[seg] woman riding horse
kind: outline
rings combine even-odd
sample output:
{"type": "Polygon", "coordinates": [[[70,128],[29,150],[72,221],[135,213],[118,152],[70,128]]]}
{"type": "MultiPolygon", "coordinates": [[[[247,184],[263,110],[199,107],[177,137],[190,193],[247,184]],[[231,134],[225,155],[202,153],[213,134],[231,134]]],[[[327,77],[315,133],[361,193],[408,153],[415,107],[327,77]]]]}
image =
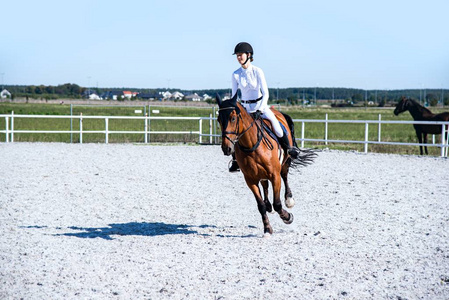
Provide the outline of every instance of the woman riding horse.
{"type": "MultiPolygon", "coordinates": [[[[287,134],[282,128],[274,113],[268,108],[268,100],[269,96],[267,84],[265,79],[264,72],[259,68],[250,64],[253,60],[254,52],[252,47],[249,43],[241,42],[235,46],[234,52],[241,67],[232,73],[232,95],[236,95],[238,88],[241,92],[241,99],[240,101],[244,108],[250,113],[255,113],[256,111],[260,111],[262,118],[267,119],[271,122],[272,128],[285,152],[289,154],[292,158],[297,158],[299,154],[299,149],[291,145],[290,145],[287,134]]],[[[232,162],[229,171],[232,172],[236,172],[240,170],[234,154],[233,155],[232,162]]]]}
{"type": "Polygon", "coordinates": [[[230,171],[236,171],[240,167],[249,188],[255,197],[264,227],[264,232],[267,236],[273,233],[267,214],[274,209],[285,223],[290,225],[293,221],[293,214],[283,209],[280,196],[282,180],[285,186],[285,205],[289,208],[293,207],[294,203],[288,181],[289,168],[311,163],[317,154],[313,150],[297,149],[295,142],[293,122],[290,117],[278,111],[269,109],[267,104],[268,96],[268,91],[262,70],[250,64],[253,57],[253,48],[247,43],[239,43],[235,48],[234,54],[236,54],[241,67],[233,73],[233,96],[230,100],[224,101],[217,95],[216,100],[219,107],[218,119],[222,133],[222,150],[224,155],[228,156],[232,154],[234,158],[230,171]],[[273,205],[268,198],[268,182],[271,182],[273,191],[273,205]],[[270,120],[272,126],[272,130],[278,138],[271,134],[264,119],[270,120]],[[242,98],[241,103],[237,101],[237,89],[241,90],[242,98]],[[259,183],[263,188],[263,196],[260,191],[259,183]]]}

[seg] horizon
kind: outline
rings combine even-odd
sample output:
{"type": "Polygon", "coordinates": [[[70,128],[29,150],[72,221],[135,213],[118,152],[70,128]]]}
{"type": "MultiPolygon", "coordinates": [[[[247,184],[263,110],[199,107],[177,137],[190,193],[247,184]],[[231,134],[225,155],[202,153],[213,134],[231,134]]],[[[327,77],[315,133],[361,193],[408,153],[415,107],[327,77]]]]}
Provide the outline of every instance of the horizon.
{"type": "MultiPolygon", "coordinates": [[[[16,87],[21,86],[61,86],[67,84],[72,84],[77,85],[82,88],[89,89],[119,89],[154,90],[169,90],[192,91],[220,90],[227,90],[230,88],[215,88],[193,89],[184,89],[173,87],[169,88],[161,87],[117,87],[111,87],[83,86],[73,82],[71,83],[66,83],[53,85],[35,84],[5,84],[5,89],[7,85],[8,86],[16,87]]],[[[449,91],[449,88],[434,88],[430,87],[418,88],[406,88],[384,89],[367,89],[350,87],[314,86],[298,86],[294,87],[269,87],[270,90],[277,89],[281,90],[292,89],[348,89],[352,90],[373,91],[386,91],[417,90],[424,90],[449,91]]]]}

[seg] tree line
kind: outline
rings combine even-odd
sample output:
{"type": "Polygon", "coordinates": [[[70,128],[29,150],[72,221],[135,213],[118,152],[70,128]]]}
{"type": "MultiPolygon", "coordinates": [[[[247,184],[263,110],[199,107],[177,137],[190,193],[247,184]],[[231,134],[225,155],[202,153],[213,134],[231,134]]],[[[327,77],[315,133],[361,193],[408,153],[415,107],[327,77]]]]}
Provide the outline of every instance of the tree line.
{"type": "MultiPolygon", "coordinates": [[[[298,87],[294,88],[270,88],[269,90],[271,103],[282,103],[295,105],[304,104],[316,104],[321,101],[326,101],[336,105],[356,105],[362,103],[369,103],[372,105],[381,106],[399,101],[402,96],[410,97],[426,105],[432,106],[441,105],[449,105],[449,90],[445,89],[411,89],[389,90],[368,90],[348,88],[306,87],[298,87]]],[[[172,89],[157,88],[153,89],[133,88],[113,88],[83,87],[76,84],[68,83],[56,86],[48,85],[9,85],[4,87],[12,94],[11,98],[41,99],[45,100],[64,99],[79,99],[88,98],[89,92],[94,92],[100,95],[105,92],[110,91],[122,91],[129,90],[145,94],[156,94],[167,90],[171,92],[178,91],[184,94],[195,93],[199,95],[207,94],[213,97],[217,94],[223,97],[230,96],[230,89],[183,90],[171,88],[172,89]]],[[[140,98],[136,96],[136,101],[140,98]]]]}

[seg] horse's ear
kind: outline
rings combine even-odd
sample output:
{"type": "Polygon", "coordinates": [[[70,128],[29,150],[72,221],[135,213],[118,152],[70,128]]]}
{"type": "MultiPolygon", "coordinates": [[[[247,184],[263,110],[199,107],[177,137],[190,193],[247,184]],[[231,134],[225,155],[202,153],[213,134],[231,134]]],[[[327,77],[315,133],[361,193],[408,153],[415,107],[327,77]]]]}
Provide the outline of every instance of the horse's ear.
{"type": "Polygon", "coordinates": [[[228,101],[231,101],[232,105],[235,106],[237,105],[237,95],[238,97],[237,93],[238,94],[236,91],[235,95],[228,101]]]}
{"type": "Polygon", "coordinates": [[[217,92],[216,95],[216,101],[219,107],[221,107],[222,102],[221,98],[217,92]]]}

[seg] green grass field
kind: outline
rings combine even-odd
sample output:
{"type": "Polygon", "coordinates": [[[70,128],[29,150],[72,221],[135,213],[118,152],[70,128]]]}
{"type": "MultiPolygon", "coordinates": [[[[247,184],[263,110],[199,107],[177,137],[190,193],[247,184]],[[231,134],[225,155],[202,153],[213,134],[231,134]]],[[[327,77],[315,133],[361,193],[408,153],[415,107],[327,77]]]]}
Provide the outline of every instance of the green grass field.
{"type": "MultiPolygon", "coordinates": [[[[29,119],[21,118],[16,115],[71,115],[70,105],[0,103],[0,114],[9,114],[13,111],[16,116],[14,123],[14,130],[56,130],[67,131],[71,129],[79,130],[80,123],[78,118],[68,119],[33,118],[29,119]]],[[[186,107],[152,106],[151,108],[140,106],[73,106],[72,110],[73,116],[79,116],[82,112],[83,116],[143,116],[148,112],[151,116],[164,117],[209,117],[213,112],[212,107],[186,107]]],[[[324,120],[327,113],[329,120],[378,120],[379,114],[383,120],[413,120],[408,112],[397,117],[393,115],[393,109],[363,108],[319,108],[281,107],[280,110],[288,114],[294,119],[317,119],[324,120]]],[[[77,143],[81,140],[79,134],[61,133],[15,133],[13,141],[24,142],[72,142],[77,143]]],[[[381,140],[391,142],[407,142],[416,143],[417,139],[412,125],[382,124],[381,135],[381,140]]],[[[364,140],[365,124],[343,124],[337,123],[328,125],[329,132],[328,139],[335,140],[364,140]]],[[[150,120],[150,131],[198,131],[199,125],[197,120],[150,120]]],[[[158,142],[193,143],[198,142],[198,134],[150,134],[150,143],[158,142]]],[[[144,131],[144,120],[134,120],[113,119],[109,121],[109,131],[144,131]]],[[[369,145],[369,152],[419,154],[418,146],[369,145]]],[[[144,143],[144,134],[121,133],[109,134],[109,143],[144,143]]],[[[363,144],[352,144],[330,143],[326,146],[321,142],[306,142],[305,147],[312,147],[363,151],[363,144]]],[[[305,123],[305,139],[324,139],[325,123],[305,123]]],[[[83,130],[105,130],[105,121],[101,119],[83,119],[83,130]]],[[[100,143],[105,142],[105,135],[101,133],[83,133],[83,142],[92,143],[100,143]]],[[[378,124],[369,124],[369,141],[378,141],[378,124]]],[[[295,123],[295,132],[296,138],[301,137],[301,123],[295,123]]],[[[209,134],[209,121],[203,120],[203,134],[209,134]]],[[[436,147],[429,147],[430,155],[440,155],[440,149],[436,147]]],[[[0,130],[5,130],[5,118],[0,118],[0,130]]],[[[0,142],[4,142],[6,138],[5,133],[0,133],[0,142]]],[[[435,113],[445,111],[442,109],[430,108],[435,113]]],[[[209,137],[203,137],[203,142],[209,142],[209,137]]],[[[440,136],[436,136],[436,143],[440,141],[440,136]]],[[[216,142],[220,143],[220,138],[216,138],[216,142]]],[[[214,129],[219,132],[218,128],[214,129]]]]}

